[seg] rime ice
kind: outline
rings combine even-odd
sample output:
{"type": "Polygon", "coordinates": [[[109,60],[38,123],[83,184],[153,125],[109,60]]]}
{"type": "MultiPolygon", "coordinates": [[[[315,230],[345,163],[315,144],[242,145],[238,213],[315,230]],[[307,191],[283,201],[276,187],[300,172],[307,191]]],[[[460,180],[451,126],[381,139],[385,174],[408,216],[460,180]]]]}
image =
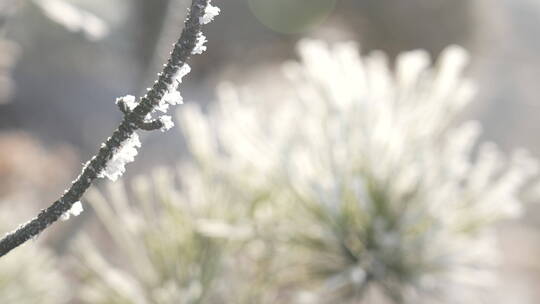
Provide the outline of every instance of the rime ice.
{"type": "Polygon", "coordinates": [[[183,77],[187,75],[187,74],[191,72],[191,67],[186,63],[180,68],[174,76],[173,79],[173,86],[175,86],[174,89],[176,89],[176,86],[181,83],[182,83],[183,77]]]}
{"type": "Polygon", "coordinates": [[[197,41],[195,46],[192,52],[192,54],[201,54],[208,49],[207,48],[205,45],[205,44],[207,41],[207,39],[205,35],[201,32],[199,32],[199,34],[197,36],[197,41]]]}
{"type": "Polygon", "coordinates": [[[79,200],[72,205],[71,209],[62,214],[60,218],[63,221],[67,221],[73,214],[73,216],[77,216],[81,214],[84,210],[81,202],[79,200]]]}
{"type": "Polygon", "coordinates": [[[181,95],[178,91],[178,86],[182,81],[183,77],[188,74],[191,70],[191,68],[188,64],[184,64],[176,73],[173,77],[172,82],[168,87],[166,92],[155,109],[164,113],[167,112],[170,105],[178,105],[183,103],[183,99],[181,95]]]}
{"type": "Polygon", "coordinates": [[[160,121],[163,123],[163,127],[160,130],[163,132],[170,130],[173,126],[174,128],[174,122],[172,121],[172,117],[168,115],[164,115],[160,117],[160,121]]]}
{"type": "Polygon", "coordinates": [[[134,161],[135,157],[138,153],[137,148],[141,148],[141,143],[139,139],[138,134],[134,132],[126,141],[124,141],[120,147],[114,151],[112,158],[107,162],[107,166],[103,171],[98,174],[98,177],[107,177],[112,181],[116,181],[125,171],[125,165],[130,162],[134,161]]]}
{"type": "Polygon", "coordinates": [[[178,105],[183,103],[183,99],[180,93],[176,90],[172,91],[174,92],[168,92],[164,95],[163,100],[164,101],[168,104],[173,105],[178,105]]]}
{"type": "Polygon", "coordinates": [[[127,106],[129,110],[133,110],[138,104],[136,101],[136,97],[132,95],[127,95],[123,97],[121,97],[116,99],[116,104],[117,104],[122,101],[127,106]]]}
{"type": "Polygon", "coordinates": [[[166,113],[167,112],[170,105],[176,105],[183,104],[183,99],[180,93],[175,88],[173,89],[169,89],[169,91],[165,93],[165,94],[161,100],[156,108],[156,110],[166,113]]]}
{"type": "Polygon", "coordinates": [[[220,10],[218,7],[211,5],[210,0],[205,10],[205,14],[200,18],[200,23],[203,24],[207,24],[211,22],[220,12],[220,10]]]}

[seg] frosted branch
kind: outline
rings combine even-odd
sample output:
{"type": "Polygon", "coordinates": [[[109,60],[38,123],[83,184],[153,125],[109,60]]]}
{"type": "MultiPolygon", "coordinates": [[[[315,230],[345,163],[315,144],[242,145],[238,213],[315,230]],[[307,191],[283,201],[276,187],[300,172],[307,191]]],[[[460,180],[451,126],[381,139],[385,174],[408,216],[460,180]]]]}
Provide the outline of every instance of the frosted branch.
{"type": "Polygon", "coordinates": [[[73,211],[72,206],[78,202],[97,177],[104,176],[117,179],[118,171],[113,170],[115,166],[118,170],[123,171],[123,165],[133,157],[139,144],[135,131],[139,129],[148,130],[164,129],[170,126],[168,119],[159,119],[148,122],[146,118],[165,102],[169,104],[181,104],[181,99],[177,93],[177,88],[182,76],[189,72],[187,62],[196,47],[202,24],[205,24],[217,14],[214,7],[209,11],[207,10],[210,0],[193,0],[180,37],[176,43],[168,61],[152,88],[137,103],[131,95],[118,99],[117,103],[124,116],[123,120],[118,127],[102,146],[96,155],[84,165],[81,173],[59,199],[49,207],[41,211],[36,217],[5,236],[0,242],[0,256],[3,256],[15,248],[38,235],[53,223],[73,211]],[[170,98],[174,96],[174,101],[170,98]]]}

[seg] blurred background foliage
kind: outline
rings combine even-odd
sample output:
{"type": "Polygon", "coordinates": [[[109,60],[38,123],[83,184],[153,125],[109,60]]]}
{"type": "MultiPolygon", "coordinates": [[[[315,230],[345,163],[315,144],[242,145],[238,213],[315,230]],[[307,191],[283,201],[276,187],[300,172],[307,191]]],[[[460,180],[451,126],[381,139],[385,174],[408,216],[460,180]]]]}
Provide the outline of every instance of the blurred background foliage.
{"type": "MultiPolygon", "coordinates": [[[[274,211],[286,218],[304,212],[288,205],[266,209],[259,202],[294,201],[281,184],[270,191],[251,175],[232,170],[227,178],[200,164],[210,163],[197,152],[191,159],[181,133],[176,130],[165,135],[144,137],[141,153],[124,178],[126,185],[98,185],[84,202],[87,210],[82,216],[56,226],[0,263],[0,299],[12,303],[80,303],[178,303],[178,296],[186,303],[253,303],[314,302],[312,293],[296,293],[302,287],[312,291],[317,282],[296,279],[307,274],[293,272],[288,258],[274,258],[287,248],[277,236],[280,229],[295,229],[275,221],[274,211]],[[200,185],[213,185],[210,192],[200,185]],[[180,173],[175,169],[181,163],[180,173]]],[[[0,202],[3,231],[8,231],[54,200],[79,170],[77,165],[91,156],[121,118],[113,102],[119,96],[140,94],[152,83],[179,32],[188,2],[184,0],[0,0],[0,202]]],[[[366,0],[308,1],[214,0],[223,12],[207,29],[209,52],[192,60],[193,71],[181,89],[186,102],[199,104],[202,122],[212,106],[218,84],[226,81],[255,92],[246,98],[249,102],[270,101],[270,109],[285,107],[291,98],[281,67],[284,61],[298,58],[295,48],[300,38],[309,37],[331,42],[358,41],[363,55],[379,49],[389,54],[391,65],[400,52],[421,48],[436,58],[447,45],[458,44],[471,51],[472,61],[466,73],[479,86],[475,101],[457,120],[474,118],[484,126],[480,140],[494,141],[506,152],[525,146],[537,158],[540,148],[535,136],[540,129],[536,82],[540,75],[538,32],[540,5],[536,0],[366,0]]],[[[496,225],[501,250],[503,291],[497,294],[500,303],[535,303],[540,297],[539,233],[540,211],[533,203],[521,219],[496,225]]],[[[302,247],[290,257],[309,262],[302,247]]],[[[323,246],[312,239],[304,239],[311,246],[323,246]]],[[[375,295],[377,304],[388,301],[375,295]]]]}

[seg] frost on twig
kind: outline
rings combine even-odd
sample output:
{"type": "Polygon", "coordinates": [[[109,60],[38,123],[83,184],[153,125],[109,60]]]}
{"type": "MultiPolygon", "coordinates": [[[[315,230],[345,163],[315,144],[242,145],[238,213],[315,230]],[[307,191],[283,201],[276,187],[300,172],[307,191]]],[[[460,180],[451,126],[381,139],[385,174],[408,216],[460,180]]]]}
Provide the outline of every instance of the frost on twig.
{"type": "MultiPolygon", "coordinates": [[[[182,83],[183,77],[187,75],[191,71],[191,67],[186,63],[179,68],[173,76],[170,83],[167,87],[165,93],[159,102],[155,109],[164,113],[168,111],[170,105],[178,105],[183,103],[183,99],[178,90],[178,86],[182,83]]],[[[197,44],[196,44],[194,48],[195,49],[197,44]]]]}
{"type": "Polygon", "coordinates": [[[163,126],[159,129],[163,132],[170,130],[173,126],[174,128],[174,122],[172,121],[172,117],[168,115],[163,115],[160,119],[161,122],[163,126]]]}
{"type": "Polygon", "coordinates": [[[105,169],[101,171],[97,176],[101,178],[106,177],[112,181],[116,181],[125,171],[125,166],[126,164],[134,161],[135,157],[138,153],[137,148],[141,148],[141,142],[140,142],[138,134],[134,132],[128,139],[121,144],[121,146],[115,149],[111,159],[107,163],[105,169]]]}
{"type": "Polygon", "coordinates": [[[0,256],[4,255],[28,240],[36,236],[69,211],[77,211],[72,209],[92,183],[98,177],[107,177],[113,180],[117,179],[125,170],[125,164],[133,160],[140,145],[136,130],[166,130],[172,126],[172,120],[166,117],[162,117],[152,120],[151,116],[157,109],[165,113],[169,106],[183,103],[177,89],[183,78],[190,70],[186,62],[191,56],[198,42],[202,25],[208,23],[219,13],[219,9],[208,4],[211,0],[192,0],[191,6],[180,37],[176,43],[168,61],[159,77],[147,94],[138,100],[130,96],[123,97],[117,100],[117,104],[125,117],[118,127],[102,146],[97,154],[83,166],[82,172],[60,198],[49,207],[43,210],[33,219],[7,235],[0,242],[0,256]]]}
{"type": "Polygon", "coordinates": [[[202,54],[208,48],[204,45],[207,41],[207,40],[205,36],[202,32],[200,32],[197,38],[197,43],[193,51],[193,54],[202,54]]]}
{"type": "Polygon", "coordinates": [[[209,23],[220,13],[220,9],[217,7],[210,4],[210,1],[206,7],[204,15],[200,18],[200,23],[204,25],[209,23]]]}
{"type": "Polygon", "coordinates": [[[81,214],[84,210],[81,202],[79,200],[72,205],[71,209],[66,212],[63,215],[62,213],[61,220],[63,221],[67,221],[73,214],[73,216],[77,216],[81,214]]]}

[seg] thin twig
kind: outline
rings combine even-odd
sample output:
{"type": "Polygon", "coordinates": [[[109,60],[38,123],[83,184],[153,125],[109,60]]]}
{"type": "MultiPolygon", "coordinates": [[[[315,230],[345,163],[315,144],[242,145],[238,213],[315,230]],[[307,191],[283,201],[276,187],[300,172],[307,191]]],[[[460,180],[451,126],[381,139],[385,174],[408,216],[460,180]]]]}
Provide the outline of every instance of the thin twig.
{"type": "Polygon", "coordinates": [[[119,126],[101,147],[97,154],[84,165],[81,173],[64,194],[49,207],[43,210],[33,219],[7,235],[0,242],[0,257],[39,234],[59,219],[61,215],[70,210],[73,204],[78,201],[93,182],[104,169],[116,150],[138,129],[151,130],[161,127],[161,122],[157,121],[149,122],[143,122],[146,115],[152,112],[161,100],[174,80],[174,76],[190,57],[196,44],[198,34],[201,30],[201,19],[210,0],[192,0],[190,10],[183,30],[179,39],[176,43],[169,59],[158,79],[148,93],[140,99],[140,103],[131,111],[119,104],[125,116],[119,126]]]}

